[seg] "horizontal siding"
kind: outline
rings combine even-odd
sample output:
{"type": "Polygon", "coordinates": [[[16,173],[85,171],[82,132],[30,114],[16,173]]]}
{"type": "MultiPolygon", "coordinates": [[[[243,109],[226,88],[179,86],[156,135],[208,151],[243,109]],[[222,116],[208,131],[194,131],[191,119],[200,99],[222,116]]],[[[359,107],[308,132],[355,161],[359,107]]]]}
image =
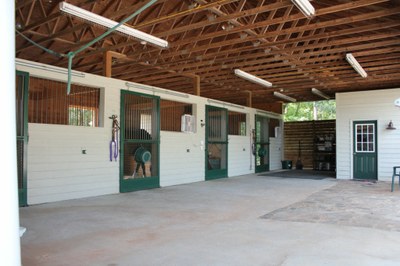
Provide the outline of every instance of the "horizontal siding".
{"type": "Polygon", "coordinates": [[[109,136],[106,129],[102,128],[94,128],[67,126],[59,125],[29,124],[28,163],[28,204],[34,204],[82,197],[81,195],[86,193],[87,196],[100,195],[114,193],[118,192],[118,180],[119,162],[109,162],[108,151],[109,136]],[[82,154],[82,149],[86,150],[87,154],[82,154]]]}
{"type": "Polygon", "coordinates": [[[284,141],[284,160],[291,160],[295,164],[299,157],[299,143],[300,141],[301,155],[301,161],[304,168],[315,168],[314,160],[321,155],[316,153],[317,148],[315,142],[316,138],[319,137],[331,136],[335,137],[335,126],[336,128],[335,120],[320,120],[316,121],[287,122],[285,122],[284,141]]]}
{"type": "Polygon", "coordinates": [[[270,138],[270,170],[277,170],[282,169],[282,163],[281,165],[282,155],[282,137],[278,137],[276,138],[270,138]]]}
{"type": "Polygon", "coordinates": [[[161,131],[160,148],[160,186],[166,186],[202,181],[205,179],[205,159],[204,146],[201,148],[201,139],[197,133],[191,133],[171,132],[161,131]]]}
{"type": "Polygon", "coordinates": [[[246,136],[229,135],[228,140],[229,138],[228,151],[228,175],[229,177],[247,174],[255,172],[252,170],[251,161],[255,159],[251,154],[250,141],[250,137],[246,136]]]}
{"type": "Polygon", "coordinates": [[[353,121],[368,120],[377,120],[378,148],[378,180],[391,181],[392,167],[396,165],[400,165],[400,155],[398,151],[400,147],[400,109],[394,105],[394,101],[400,97],[400,89],[389,89],[387,90],[381,90],[347,93],[339,93],[336,97],[337,119],[337,178],[350,179],[353,177],[352,171],[353,167],[352,162],[353,146],[352,127],[353,121]],[[386,127],[391,119],[397,130],[386,130],[386,127]]]}

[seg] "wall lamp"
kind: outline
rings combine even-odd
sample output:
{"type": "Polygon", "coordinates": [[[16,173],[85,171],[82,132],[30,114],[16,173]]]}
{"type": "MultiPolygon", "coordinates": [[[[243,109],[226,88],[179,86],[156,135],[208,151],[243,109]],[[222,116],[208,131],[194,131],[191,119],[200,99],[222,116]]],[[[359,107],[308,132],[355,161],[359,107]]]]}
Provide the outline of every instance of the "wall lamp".
{"type": "Polygon", "coordinates": [[[314,94],[318,96],[327,100],[330,100],[330,96],[329,96],[326,94],[315,88],[313,88],[312,87],[311,92],[314,94]]]}
{"type": "Polygon", "coordinates": [[[364,69],[362,67],[351,53],[347,53],[346,55],[346,59],[351,66],[364,78],[366,78],[368,75],[364,69]]]}
{"type": "Polygon", "coordinates": [[[286,95],[279,92],[273,92],[273,94],[274,96],[285,100],[291,102],[296,102],[296,99],[286,95]]]}
{"type": "Polygon", "coordinates": [[[312,6],[308,0],[292,0],[293,4],[308,18],[310,18],[315,15],[315,10],[313,6],[312,6]]]}
{"type": "Polygon", "coordinates": [[[397,128],[395,128],[393,123],[391,119],[389,123],[386,128],[386,129],[390,130],[394,130],[397,128]]]}
{"type": "MultiPolygon", "coordinates": [[[[114,21],[91,12],[65,2],[60,2],[59,7],[60,11],[79,18],[89,22],[94,23],[107,28],[113,28],[119,23],[114,21]]],[[[122,25],[115,29],[115,30],[119,32],[135,38],[142,41],[164,48],[168,48],[168,43],[167,41],[151,35],[135,29],[126,25],[122,25]]]]}
{"type": "Polygon", "coordinates": [[[272,83],[269,82],[265,80],[253,75],[243,71],[239,69],[234,69],[234,74],[237,76],[254,83],[267,87],[272,87],[272,83]]]}

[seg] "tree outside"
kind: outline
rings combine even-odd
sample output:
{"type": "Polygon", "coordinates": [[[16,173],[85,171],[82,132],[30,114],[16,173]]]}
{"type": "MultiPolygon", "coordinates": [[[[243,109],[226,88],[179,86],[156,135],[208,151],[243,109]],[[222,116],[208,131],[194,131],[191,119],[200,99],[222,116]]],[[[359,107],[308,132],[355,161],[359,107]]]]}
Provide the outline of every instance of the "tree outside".
{"type": "Polygon", "coordinates": [[[323,120],[327,120],[336,119],[336,104],[335,100],[326,100],[322,101],[306,102],[293,103],[289,103],[284,105],[284,122],[297,121],[302,121],[323,120]]]}

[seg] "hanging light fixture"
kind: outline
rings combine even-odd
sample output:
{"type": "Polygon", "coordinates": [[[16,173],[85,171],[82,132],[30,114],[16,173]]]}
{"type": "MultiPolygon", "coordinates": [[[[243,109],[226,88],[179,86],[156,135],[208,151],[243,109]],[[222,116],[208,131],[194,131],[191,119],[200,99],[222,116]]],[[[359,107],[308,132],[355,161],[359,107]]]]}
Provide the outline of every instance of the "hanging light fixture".
{"type": "Polygon", "coordinates": [[[331,97],[321,91],[315,88],[313,88],[312,87],[311,92],[314,94],[318,96],[327,100],[331,99],[329,98],[331,97]]]}
{"type": "Polygon", "coordinates": [[[273,92],[273,94],[274,96],[290,102],[296,102],[296,99],[286,95],[279,92],[273,92]]]}
{"type": "Polygon", "coordinates": [[[362,67],[351,53],[347,53],[346,55],[346,59],[351,66],[364,78],[366,78],[368,75],[364,69],[362,67]]]}
{"type": "MultiPolygon", "coordinates": [[[[94,23],[107,28],[112,28],[119,24],[115,21],[114,21],[91,12],[65,2],[60,2],[59,7],[60,11],[79,18],[89,22],[94,23]]],[[[168,48],[168,43],[167,41],[151,35],[135,29],[126,25],[121,25],[115,30],[119,32],[135,38],[142,41],[164,48],[168,48]]]]}
{"type": "Polygon", "coordinates": [[[308,0],[292,0],[293,4],[308,18],[310,18],[314,16],[315,14],[315,10],[314,8],[308,0]]]}
{"type": "Polygon", "coordinates": [[[239,69],[235,69],[234,72],[235,75],[251,82],[267,87],[272,87],[272,83],[269,82],[265,80],[253,75],[239,69]]]}

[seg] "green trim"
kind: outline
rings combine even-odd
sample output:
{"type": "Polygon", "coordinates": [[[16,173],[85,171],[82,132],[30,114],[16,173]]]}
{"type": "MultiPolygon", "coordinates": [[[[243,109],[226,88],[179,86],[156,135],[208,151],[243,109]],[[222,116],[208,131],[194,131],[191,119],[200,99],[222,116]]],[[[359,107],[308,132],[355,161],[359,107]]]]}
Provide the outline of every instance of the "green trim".
{"type": "MultiPolygon", "coordinates": [[[[270,154],[269,137],[269,131],[265,132],[264,133],[264,127],[261,125],[263,121],[268,121],[266,122],[269,123],[269,118],[264,116],[258,115],[256,113],[255,118],[255,131],[256,137],[255,144],[256,148],[255,161],[255,173],[265,172],[270,170],[269,161],[270,154]],[[260,152],[260,148],[266,150],[262,153],[268,158],[266,163],[264,162],[263,164],[257,165],[257,160],[261,160],[259,150],[260,152]],[[265,136],[266,132],[266,139],[264,139],[260,136],[265,136]],[[261,123],[256,123],[259,121],[261,123]],[[258,126],[260,126],[259,130],[258,126]]],[[[268,128],[269,128],[269,124],[268,124],[268,128]]]]}
{"type": "Polygon", "coordinates": [[[228,124],[228,111],[226,108],[222,108],[208,105],[206,105],[206,111],[205,118],[206,116],[205,137],[205,180],[212,180],[221,178],[225,178],[227,177],[228,169],[228,129],[229,131],[228,124]],[[226,135],[225,137],[225,141],[209,141],[209,135],[208,137],[209,127],[209,114],[210,110],[219,110],[224,112],[225,114],[225,131],[226,135]],[[223,169],[213,169],[209,170],[208,167],[209,160],[208,155],[208,148],[209,144],[218,144],[225,145],[226,149],[225,150],[225,154],[220,155],[225,156],[226,160],[226,167],[223,169]]]}
{"type": "Polygon", "coordinates": [[[160,120],[160,97],[141,93],[124,90],[121,90],[120,103],[120,155],[120,193],[130,192],[147,189],[156,188],[160,187],[160,120]],[[124,134],[125,130],[125,107],[124,109],[125,97],[127,95],[134,95],[148,98],[156,100],[156,112],[157,116],[155,132],[155,138],[151,140],[126,139],[124,134]],[[124,179],[124,159],[125,143],[135,143],[142,144],[146,143],[151,144],[156,144],[157,156],[157,167],[158,171],[157,176],[154,176],[142,178],[128,179],[124,179]]]}
{"type": "Polygon", "coordinates": [[[16,76],[22,77],[23,81],[23,100],[24,108],[23,106],[24,111],[23,118],[24,116],[23,127],[23,135],[16,135],[17,141],[23,141],[23,171],[22,188],[18,189],[19,203],[19,207],[27,206],[27,162],[28,156],[27,156],[29,136],[28,135],[28,101],[29,79],[29,72],[16,71],[16,76]]]}

